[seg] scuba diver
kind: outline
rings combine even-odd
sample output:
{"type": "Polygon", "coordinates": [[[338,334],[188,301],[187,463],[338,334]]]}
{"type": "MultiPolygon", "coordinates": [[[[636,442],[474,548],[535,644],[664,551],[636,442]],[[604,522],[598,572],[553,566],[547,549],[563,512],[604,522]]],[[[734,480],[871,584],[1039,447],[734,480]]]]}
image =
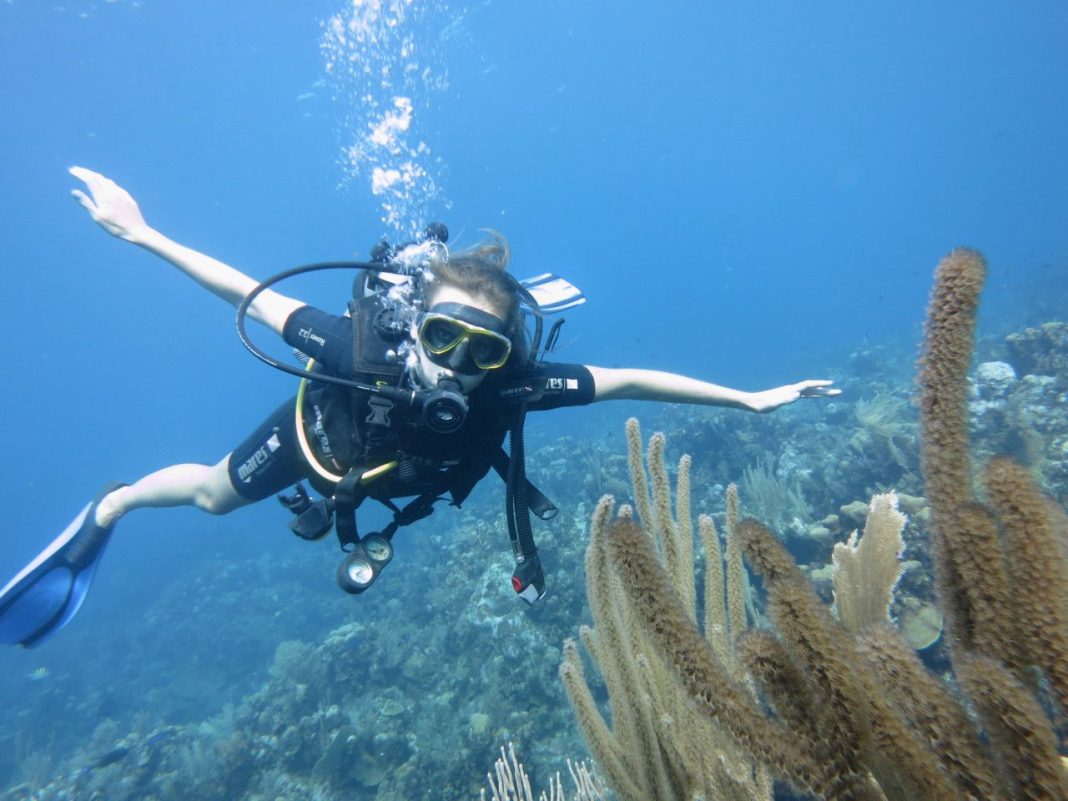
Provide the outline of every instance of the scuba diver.
{"type": "Polygon", "coordinates": [[[243,341],[261,360],[302,377],[296,397],[286,401],[242,442],[214,464],[175,464],[128,484],[109,483],[47,548],[0,590],[0,642],[35,647],[72,619],[84,599],[104,549],[118,521],[131,511],[148,507],[192,506],[218,516],[274,495],[296,515],[289,525],[300,536],[314,541],[335,530],[346,556],[336,575],[342,589],[355,594],[367,589],[393,556],[390,541],[397,528],[426,517],[446,495],[457,507],[492,468],[506,481],[506,518],[516,563],[513,590],[531,604],[545,594],[545,581],[530,526],[530,512],[546,520],[557,510],[525,477],[523,429],[525,413],[616,399],[667,401],[768,412],[799,399],[837,396],[829,380],[809,380],[757,392],[745,392],[670,373],[640,369],[615,369],[542,361],[560,327],[556,324],[541,347],[542,315],[583,301],[573,286],[550,275],[520,283],[507,272],[509,252],[504,238],[495,234],[469,249],[449,251],[445,226],[432,224],[420,240],[398,248],[380,242],[369,261],[311,265],[282,273],[261,284],[232,267],[170,240],[147,224],[134,198],[115,182],[86,168],[72,167],[70,173],[86,185],[71,194],[103,230],[161,257],[213,294],[238,307],[238,329],[243,341]],[[329,314],[270,288],[292,274],[336,268],[360,269],[346,315],[329,314]],[[298,352],[304,367],[281,364],[252,345],[243,329],[246,315],[270,329],[298,352]],[[369,497],[392,509],[394,520],[381,531],[360,536],[354,510],[369,497]],[[323,498],[314,502],[300,482],[307,481],[323,498]],[[536,333],[529,336],[527,318],[533,321],[536,333]],[[402,509],[393,502],[413,497],[402,509]]]}

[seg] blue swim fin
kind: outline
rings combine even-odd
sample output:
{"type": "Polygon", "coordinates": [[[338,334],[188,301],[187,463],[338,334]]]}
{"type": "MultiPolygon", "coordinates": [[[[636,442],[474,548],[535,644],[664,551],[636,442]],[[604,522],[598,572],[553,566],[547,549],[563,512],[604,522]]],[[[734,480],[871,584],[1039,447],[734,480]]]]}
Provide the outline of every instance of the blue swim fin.
{"type": "Polygon", "coordinates": [[[81,606],[113,529],[100,527],[94,523],[95,508],[106,495],[124,485],[120,483],[108,484],[95,500],[88,504],[55,540],[0,591],[0,643],[33,647],[48,639],[70,621],[81,606]]]}

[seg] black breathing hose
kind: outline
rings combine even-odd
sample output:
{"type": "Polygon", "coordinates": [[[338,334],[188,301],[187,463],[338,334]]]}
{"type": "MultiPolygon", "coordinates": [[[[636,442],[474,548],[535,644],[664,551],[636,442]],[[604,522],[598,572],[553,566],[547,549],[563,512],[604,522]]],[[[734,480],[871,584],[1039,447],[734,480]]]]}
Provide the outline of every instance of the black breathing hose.
{"type": "Polygon", "coordinates": [[[389,268],[381,264],[362,262],[323,262],[296,267],[277,274],[265,280],[248,293],[237,308],[236,325],[238,336],[242,343],[254,356],[275,369],[303,378],[309,378],[314,381],[334,384],[367,392],[405,403],[412,403],[415,395],[413,391],[390,387],[381,387],[354,381],[322,373],[316,373],[310,376],[306,370],[278,361],[252,343],[245,328],[245,322],[250,306],[263,291],[280,282],[297,275],[321,271],[344,269],[359,269],[377,272],[392,272],[389,268]]]}

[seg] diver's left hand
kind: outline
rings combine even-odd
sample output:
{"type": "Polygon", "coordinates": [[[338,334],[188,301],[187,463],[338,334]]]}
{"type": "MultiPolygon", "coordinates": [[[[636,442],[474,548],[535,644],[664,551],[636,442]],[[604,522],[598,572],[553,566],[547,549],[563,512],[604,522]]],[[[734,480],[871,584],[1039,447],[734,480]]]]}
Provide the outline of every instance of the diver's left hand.
{"type": "Polygon", "coordinates": [[[749,393],[746,399],[746,407],[753,411],[763,413],[770,412],[774,410],[803,398],[822,398],[833,397],[841,394],[841,390],[832,387],[833,381],[825,380],[806,380],[800,382],[754,393],[749,393]]]}

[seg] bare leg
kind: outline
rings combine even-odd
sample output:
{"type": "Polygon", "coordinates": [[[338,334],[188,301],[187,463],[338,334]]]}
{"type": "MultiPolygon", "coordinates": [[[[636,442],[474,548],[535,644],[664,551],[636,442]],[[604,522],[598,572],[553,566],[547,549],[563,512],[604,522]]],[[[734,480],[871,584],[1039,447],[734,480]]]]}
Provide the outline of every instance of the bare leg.
{"type": "Polygon", "coordinates": [[[115,490],[100,501],[95,511],[95,522],[102,527],[112,526],[127,512],[146,507],[169,507],[190,505],[212,514],[225,514],[252,502],[239,495],[233,488],[228,472],[229,454],[213,466],[194,464],[181,464],[164,468],[141,479],[132,485],[115,490]]]}

